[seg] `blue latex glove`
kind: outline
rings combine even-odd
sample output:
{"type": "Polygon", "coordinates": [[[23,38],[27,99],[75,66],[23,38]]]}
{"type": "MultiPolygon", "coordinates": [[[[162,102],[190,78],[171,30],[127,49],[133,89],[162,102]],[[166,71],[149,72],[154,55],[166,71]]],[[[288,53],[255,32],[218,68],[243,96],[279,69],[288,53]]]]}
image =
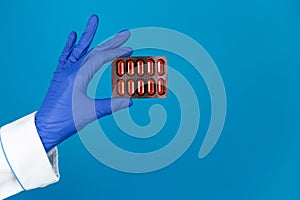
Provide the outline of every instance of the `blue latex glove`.
{"type": "Polygon", "coordinates": [[[121,48],[120,46],[128,39],[130,35],[129,31],[123,31],[119,33],[111,39],[89,51],[88,50],[96,32],[98,24],[98,16],[92,15],[88,22],[85,30],[77,45],[76,42],[77,36],[75,31],[70,33],[63,51],[59,59],[58,65],[45,98],[41,106],[36,115],[35,122],[38,133],[47,152],[60,143],[80,130],[89,123],[97,119],[110,114],[115,111],[125,108],[132,105],[132,101],[126,98],[106,99],[92,99],[87,96],[87,86],[94,75],[104,63],[108,62],[117,57],[131,55],[133,50],[127,47],[121,48]]]}

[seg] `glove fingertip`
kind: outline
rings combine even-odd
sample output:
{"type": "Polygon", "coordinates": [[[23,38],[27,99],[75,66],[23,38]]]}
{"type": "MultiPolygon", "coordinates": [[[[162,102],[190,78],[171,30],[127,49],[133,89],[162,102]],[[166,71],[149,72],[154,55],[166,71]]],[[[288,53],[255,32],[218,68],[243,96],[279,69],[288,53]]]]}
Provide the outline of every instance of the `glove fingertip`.
{"type": "Polygon", "coordinates": [[[117,101],[116,105],[117,104],[119,109],[121,109],[129,107],[133,105],[133,103],[132,99],[128,98],[119,98],[119,99],[115,101],[117,101]]]}
{"type": "Polygon", "coordinates": [[[97,15],[95,14],[93,14],[89,19],[87,24],[87,28],[86,29],[90,31],[95,32],[97,28],[99,23],[99,19],[97,15]]]}
{"type": "Polygon", "coordinates": [[[125,38],[126,41],[130,36],[130,31],[128,30],[123,30],[121,31],[116,35],[123,38],[125,38]]]}
{"type": "Polygon", "coordinates": [[[132,48],[128,47],[125,47],[121,49],[125,49],[123,50],[126,52],[119,57],[124,57],[131,56],[133,54],[134,50],[132,48]]]}
{"type": "Polygon", "coordinates": [[[123,32],[129,32],[129,30],[128,29],[124,29],[120,31],[119,31],[118,35],[119,34],[123,32]]]}
{"type": "Polygon", "coordinates": [[[73,32],[70,32],[69,37],[68,36],[69,39],[68,41],[69,45],[68,43],[69,47],[73,47],[77,39],[77,33],[75,31],[71,31],[73,32]]]}
{"type": "Polygon", "coordinates": [[[133,100],[131,99],[129,99],[129,106],[127,107],[131,107],[133,104],[133,100]]]}
{"type": "Polygon", "coordinates": [[[111,103],[112,109],[113,112],[123,109],[127,108],[133,105],[133,103],[132,99],[126,98],[113,98],[111,103]]]}
{"type": "Polygon", "coordinates": [[[90,20],[97,21],[99,21],[99,19],[98,15],[94,14],[92,14],[90,18],[90,20]]]}
{"type": "Polygon", "coordinates": [[[74,37],[78,35],[77,34],[75,31],[71,31],[69,34],[70,37],[74,37]]]}
{"type": "Polygon", "coordinates": [[[133,105],[133,103],[132,99],[126,98],[108,98],[106,99],[96,99],[95,102],[95,106],[97,117],[98,118],[108,115],[112,113],[129,107],[133,105]]]}

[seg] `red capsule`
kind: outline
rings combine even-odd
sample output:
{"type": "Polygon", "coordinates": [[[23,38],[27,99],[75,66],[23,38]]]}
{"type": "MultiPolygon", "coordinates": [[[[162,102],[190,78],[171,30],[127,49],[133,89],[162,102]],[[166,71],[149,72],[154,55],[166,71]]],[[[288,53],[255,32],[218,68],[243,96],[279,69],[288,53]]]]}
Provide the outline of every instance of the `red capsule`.
{"type": "Polygon", "coordinates": [[[125,67],[124,62],[125,61],[121,60],[117,62],[117,73],[119,76],[123,76],[125,73],[125,67]]]}
{"type": "Polygon", "coordinates": [[[144,64],[143,60],[138,60],[137,63],[137,72],[139,76],[143,75],[144,73],[144,64]]]}
{"type": "Polygon", "coordinates": [[[127,72],[129,76],[135,75],[134,74],[134,62],[131,60],[130,59],[127,63],[127,72]]]}
{"type": "Polygon", "coordinates": [[[159,95],[163,95],[165,93],[164,80],[160,78],[160,79],[157,80],[157,92],[159,95]]]}
{"type": "Polygon", "coordinates": [[[148,85],[147,91],[149,95],[153,95],[155,93],[155,89],[153,88],[155,87],[154,84],[155,86],[154,81],[153,79],[149,79],[147,82],[147,87],[148,85]]]}
{"type": "Polygon", "coordinates": [[[128,94],[130,95],[133,95],[135,91],[134,86],[134,81],[133,80],[129,80],[128,83],[128,88],[127,86],[128,90],[128,94]]]}
{"type": "Polygon", "coordinates": [[[149,75],[153,75],[154,73],[154,61],[152,60],[148,60],[147,63],[147,74],[149,75]]]}
{"type": "Polygon", "coordinates": [[[157,74],[159,75],[163,75],[164,73],[164,61],[161,59],[160,58],[157,62],[157,74]]]}
{"type": "Polygon", "coordinates": [[[117,91],[120,96],[123,96],[125,92],[125,84],[124,80],[119,80],[117,83],[117,91]]]}
{"type": "Polygon", "coordinates": [[[143,95],[145,91],[144,90],[144,81],[142,80],[138,80],[137,84],[138,82],[138,93],[139,95],[143,95]]]}

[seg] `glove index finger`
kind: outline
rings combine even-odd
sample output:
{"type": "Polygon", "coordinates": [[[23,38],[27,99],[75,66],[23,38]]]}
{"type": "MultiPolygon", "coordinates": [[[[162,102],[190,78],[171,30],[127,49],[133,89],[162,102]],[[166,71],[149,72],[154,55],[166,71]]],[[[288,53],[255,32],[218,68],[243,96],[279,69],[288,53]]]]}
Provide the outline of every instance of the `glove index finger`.
{"type": "Polygon", "coordinates": [[[124,44],[129,38],[130,36],[130,32],[127,30],[123,30],[125,31],[122,31],[117,34],[112,38],[94,48],[102,51],[105,50],[117,48],[124,44]]]}
{"type": "MultiPolygon", "coordinates": [[[[89,70],[89,74],[90,74],[94,75],[102,66],[104,64],[111,61],[116,58],[120,57],[129,56],[133,53],[133,49],[129,47],[120,47],[122,48],[111,49],[103,51],[102,51],[98,49],[93,49],[92,54],[93,52],[93,56],[90,58],[89,63],[92,63],[85,69],[89,70]]],[[[84,67],[83,65],[82,67],[84,67]]]]}
{"type": "Polygon", "coordinates": [[[102,66],[104,64],[108,62],[113,60],[113,59],[118,57],[129,56],[133,53],[133,49],[128,47],[121,47],[123,48],[109,49],[111,50],[102,51],[96,48],[92,50],[82,63],[82,65],[81,65],[78,73],[81,74],[81,82],[80,87],[87,88],[87,86],[94,75],[102,66]]]}

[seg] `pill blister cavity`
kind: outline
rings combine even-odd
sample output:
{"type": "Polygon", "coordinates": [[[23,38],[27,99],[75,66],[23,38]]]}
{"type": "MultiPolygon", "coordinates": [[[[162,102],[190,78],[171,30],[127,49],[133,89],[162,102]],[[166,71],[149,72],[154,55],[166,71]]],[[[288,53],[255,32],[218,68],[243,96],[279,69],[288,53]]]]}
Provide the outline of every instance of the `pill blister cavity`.
{"type": "Polygon", "coordinates": [[[127,60],[127,74],[130,76],[134,75],[134,61],[133,60],[129,60],[128,62],[127,60]]]}
{"type": "Polygon", "coordinates": [[[144,74],[144,64],[143,60],[138,60],[137,63],[137,73],[140,77],[141,76],[144,74]]]}
{"type": "Polygon", "coordinates": [[[161,76],[162,75],[164,74],[164,61],[161,59],[160,58],[157,62],[157,66],[156,64],[157,68],[157,74],[161,76]]]}
{"type": "Polygon", "coordinates": [[[147,74],[151,76],[152,75],[154,74],[154,61],[151,59],[150,58],[147,62],[147,74]]]}
{"type": "Polygon", "coordinates": [[[117,73],[121,78],[125,73],[125,64],[123,60],[121,60],[117,62],[117,73]]]}

